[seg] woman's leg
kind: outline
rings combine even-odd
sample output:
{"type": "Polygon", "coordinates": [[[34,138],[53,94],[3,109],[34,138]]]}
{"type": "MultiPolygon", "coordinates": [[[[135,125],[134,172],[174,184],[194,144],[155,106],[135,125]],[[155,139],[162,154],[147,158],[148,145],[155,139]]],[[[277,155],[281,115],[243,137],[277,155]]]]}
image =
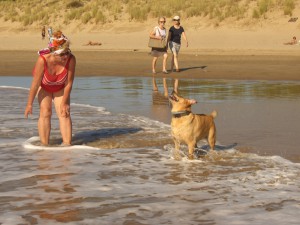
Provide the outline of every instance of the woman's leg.
{"type": "Polygon", "coordinates": [[[47,145],[49,144],[49,140],[51,128],[51,124],[52,106],[52,93],[50,93],[41,88],[40,88],[38,92],[38,100],[40,107],[40,113],[38,123],[38,128],[40,139],[42,145],[47,145]]]}
{"type": "MultiPolygon", "coordinates": [[[[61,135],[62,135],[63,144],[66,145],[71,145],[72,135],[72,122],[70,114],[69,116],[62,115],[61,110],[60,108],[63,97],[64,91],[64,89],[61,90],[55,93],[53,93],[54,99],[54,103],[57,115],[59,119],[61,135]]],[[[71,102],[67,103],[70,104],[70,103],[71,102]]]]}
{"type": "Polygon", "coordinates": [[[175,67],[178,72],[178,53],[177,48],[178,48],[176,44],[177,43],[171,42],[169,44],[170,49],[172,53],[171,67],[171,71],[173,71],[174,67],[174,63],[175,65],[175,67]]]}
{"type": "Polygon", "coordinates": [[[156,69],[154,68],[156,68],[156,64],[158,57],[153,57],[152,64],[152,72],[155,73],[156,73],[156,69]]]}
{"type": "Polygon", "coordinates": [[[167,69],[166,69],[168,54],[166,53],[164,53],[163,58],[163,72],[167,72],[167,69]]]}
{"type": "Polygon", "coordinates": [[[178,59],[180,48],[181,47],[180,44],[174,43],[173,44],[173,50],[172,48],[173,55],[173,59],[175,66],[177,72],[179,72],[179,66],[178,59]]]}
{"type": "Polygon", "coordinates": [[[173,55],[173,59],[175,66],[177,72],[179,69],[178,59],[178,55],[179,54],[175,53],[173,55]]]}
{"type": "Polygon", "coordinates": [[[173,71],[174,65],[174,54],[172,53],[171,66],[171,73],[173,71]]]}

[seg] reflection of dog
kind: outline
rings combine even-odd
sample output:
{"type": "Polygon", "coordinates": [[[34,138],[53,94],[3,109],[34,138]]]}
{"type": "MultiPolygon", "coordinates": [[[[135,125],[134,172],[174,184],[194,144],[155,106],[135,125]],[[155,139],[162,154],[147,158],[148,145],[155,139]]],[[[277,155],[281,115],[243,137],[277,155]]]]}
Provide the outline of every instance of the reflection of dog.
{"type": "Polygon", "coordinates": [[[192,99],[185,99],[179,96],[174,92],[169,96],[169,98],[172,104],[172,115],[171,128],[177,154],[179,150],[181,141],[188,145],[189,153],[189,159],[193,159],[194,148],[197,146],[197,142],[202,139],[206,138],[210,146],[211,150],[214,150],[216,138],[216,128],[214,123],[214,119],[217,115],[216,111],[212,111],[211,115],[197,114],[193,114],[191,111],[191,106],[197,102],[192,99]]]}

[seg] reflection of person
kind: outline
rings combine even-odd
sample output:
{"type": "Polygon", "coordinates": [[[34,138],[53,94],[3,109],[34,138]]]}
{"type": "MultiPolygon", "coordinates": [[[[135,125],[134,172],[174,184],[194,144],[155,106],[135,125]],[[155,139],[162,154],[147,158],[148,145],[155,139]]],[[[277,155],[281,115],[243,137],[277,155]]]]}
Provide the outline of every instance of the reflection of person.
{"type": "Polygon", "coordinates": [[[88,41],[88,43],[84,45],[87,45],[85,46],[90,45],[91,46],[102,45],[102,43],[100,42],[96,42],[88,41]]]}
{"type": "Polygon", "coordinates": [[[286,45],[292,45],[297,44],[297,38],[294,36],[290,42],[283,43],[286,45]]]}
{"type": "MultiPolygon", "coordinates": [[[[166,69],[167,57],[168,57],[167,52],[167,45],[166,48],[161,49],[159,48],[152,48],[151,55],[153,56],[152,65],[152,71],[154,75],[156,72],[156,63],[159,56],[163,56],[163,73],[167,74],[168,73],[166,69]]],[[[165,17],[161,17],[158,19],[158,23],[159,25],[154,28],[153,31],[150,32],[150,38],[153,38],[161,40],[165,38],[166,38],[166,29],[164,26],[166,21],[165,17]]]]}
{"type": "Polygon", "coordinates": [[[163,85],[164,89],[163,94],[160,94],[158,89],[155,77],[153,76],[152,80],[153,90],[153,97],[159,93],[160,97],[161,95],[160,100],[160,101],[157,101],[155,103],[155,99],[157,100],[157,98],[154,98],[153,99],[153,104],[157,104],[157,102],[164,102],[168,102],[168,88],[166,78],[162,78],[163,80],[163,85]],[[161,100],[162,99],[164,100],[161,101],[161,100]]]}
{"type": "Polygon", "coordinates": [[[180,17],[178,16],[176,16],[173,18],[174,24],[169,30],[168,41],[170,49],[173,55],[172,56],[171,67],[171,71],[173,71],[174,65],[175,63],[176,72],[180,72],[179,67],[178,60],[178,56],[181,45],[181,37],[182,35],[186,42],[186,46],[188,47],[188,43],[186,35],[183,27],[181,26],[180,25],[180,17]]]}
{"type": "MultiPolygon", "coordinates": [[[[153,90],[153,104],[160,105],[168,104],[169,103],[168,96],[169,96],[168,89],[167,80],[166,78],[162,78],[163,80],[163,86],[164,90],[163,93],[160,93],[158,89],[155,77],[153,76],[152,80],[153,90]]],[[[178,92],[178,79],[175,79],[174,81],[173,92],[174,90],[177,94],[178,92]]]]}
{"type": "Polygon", "coordinates": [[[43,26],[41,36],[42,34],[42,39],[44,40],[46,32],[45,27],[46,26],[43,26]]]}
{"type": "Polygon", "coordinates": [[[42,145],[48,145],[51,127],[52,103],[53,100],[60,125],[60,129],[64,145],[71,145],[72,129],[72,123],[70,115],[70,95],[72,88],[75,70],[76,62],[75,56],[71,54],[69,47],[69,40],[63,35],[61,31],[53,32],[50,43],[49,42],[48,52],[42,51],[39,52],[40,56],[37,60],[33,73],[33,79],[29,93],[27,105],[24,113],[26,118],[32,113],[32,107],[35,96],[37,95],[40,108],[40,113],[38,123],[39,134],[42,145]]]}

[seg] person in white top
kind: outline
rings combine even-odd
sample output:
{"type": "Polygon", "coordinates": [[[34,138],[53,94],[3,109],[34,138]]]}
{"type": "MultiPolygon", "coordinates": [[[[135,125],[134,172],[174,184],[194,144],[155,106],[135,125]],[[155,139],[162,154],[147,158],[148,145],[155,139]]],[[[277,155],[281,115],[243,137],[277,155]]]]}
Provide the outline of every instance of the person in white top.
{"type": "MultiPolygon", "coordinates": [[[[152,66],[152,73],[155,74],[156,72],[156,63],[159,56],[163,56],[163,73],[167,74],[166,65],[168,56],[167,51],[167,45],[166,48],[161,49],[159,48],[152,48],[151,53],[152,57],[153,55],[152,66]]],[[[166,18],[164,17],[159,17],[158,22],[159,25],[157,26],[151,31],[149,36],[152,38],[155,38],[160,40],[164,38],[166,38],[166,33],[167,35],[166,29],[164,26],[166,22],[166,18]]]]}

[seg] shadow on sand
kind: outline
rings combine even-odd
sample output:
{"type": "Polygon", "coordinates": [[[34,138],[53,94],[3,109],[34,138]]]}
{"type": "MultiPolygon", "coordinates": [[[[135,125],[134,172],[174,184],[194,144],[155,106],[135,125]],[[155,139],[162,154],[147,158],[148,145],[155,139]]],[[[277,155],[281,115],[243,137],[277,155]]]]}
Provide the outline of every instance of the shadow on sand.
{"type": "Polygon", "coordinates": [[[200,70],[206,71],[205,68],[206,70],[207,66],[196,66],[192,67],[189,67],[181,68],[180,71],[186,71],[196,69],[202,69],[200,70]]]}
{"type": "Polygon", "coordinates": [[[96,141],[103,138],[112,138],[116,136],[118,136],[136,133],[144,129],[140,128],[102,128],[104,129],[100,129],[91,131],[85,131],[75,134],[72,141],[72,144],[81,145],[90,142],[96,141]]]}

